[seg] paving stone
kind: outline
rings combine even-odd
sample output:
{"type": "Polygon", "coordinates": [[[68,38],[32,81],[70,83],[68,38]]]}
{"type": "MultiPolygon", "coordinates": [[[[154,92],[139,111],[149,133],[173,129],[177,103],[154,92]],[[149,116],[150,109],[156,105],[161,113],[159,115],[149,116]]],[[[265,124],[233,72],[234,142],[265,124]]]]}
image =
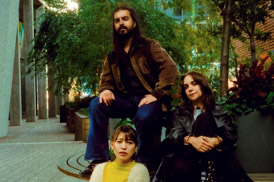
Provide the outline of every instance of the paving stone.
{"type": "Polygon", "coordinates": [[[58,170],[57,165],[59,159],[66,155],[77,153],[84,153],[85,151],[86,144],[78,141],[74,141],[74,134],[69,133],[65,123],[59,123],[59,118],[53,118],[55,119],[38,120],[40,121],[29,123],[23,122],[23,126],[9,126],[7,136],[0,139],[0,181],[7,182],[59,182],[83,182],[83,180],[68,176],[58,170]]]}

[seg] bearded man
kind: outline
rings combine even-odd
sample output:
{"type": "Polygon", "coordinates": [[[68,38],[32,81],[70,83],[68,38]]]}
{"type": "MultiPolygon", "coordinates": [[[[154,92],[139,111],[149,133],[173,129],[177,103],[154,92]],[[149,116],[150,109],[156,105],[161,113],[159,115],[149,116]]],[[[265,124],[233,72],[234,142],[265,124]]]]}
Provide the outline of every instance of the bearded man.
{"type": "Polygon", "coordinates": [[[136,128],[138,139],[138,147],[136,161],[145,164],[149,170],[152,165],[151,159],[154,136],[161,131],[162,125],[162,113],[170,108],[171,96],[170,94],[171,88],[174,84],[178,75],[176,64],[164,49],[160,45],[157,41],[142,37],[140,33],[135,11],[131,8],[123,5],[118,7],[113,13],[113,49],[108,55],[105,60],[100,82],[99,87],[99,96],[92,100],[90,104],[90,127],[85,156],[85,160],[92,161],[86,170],[80,172],[81,177],[89,177],[95,165],[102,162],[109,160],[108,131],[108,124],[109,118],[132,118],[136,128]]]}

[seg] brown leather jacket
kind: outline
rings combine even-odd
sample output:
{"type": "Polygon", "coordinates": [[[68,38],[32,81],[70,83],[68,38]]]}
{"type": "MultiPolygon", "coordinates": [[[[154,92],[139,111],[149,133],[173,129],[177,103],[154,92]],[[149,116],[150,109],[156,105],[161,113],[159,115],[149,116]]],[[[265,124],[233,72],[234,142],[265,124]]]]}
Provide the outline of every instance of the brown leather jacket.
{"type": "MultiPolygon", "coordinates": [[[[165,50],[161,46],[157,41],[150,39],[142,38],[141,40],[133,45],[129,52],[130,60],[133,68],[136,74],[140,81],[143,85],[146,90],[154,96],[160,101],[164,103],[170,95],[171,88],[175,83],[176,79],[178,76],[177,68],[175,63],[165,50]]],[[[101,81],[99,87],[99,93],[105,90],[110,90],[114,92],[120,91],[126,93],[125,87],[122,83],[120,76],[119,63],[118,65],[119,58],[116,56],[114,50],[108,54],[105,60],[103,69],[101,77],[101,81]]]]}

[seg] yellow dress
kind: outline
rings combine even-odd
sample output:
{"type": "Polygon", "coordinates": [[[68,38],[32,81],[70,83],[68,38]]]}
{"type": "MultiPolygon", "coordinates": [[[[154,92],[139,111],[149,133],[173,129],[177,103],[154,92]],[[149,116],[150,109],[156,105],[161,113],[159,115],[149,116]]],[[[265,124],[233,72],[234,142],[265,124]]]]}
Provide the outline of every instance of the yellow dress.
{"type": "Polygon", "coordinates": [[[107,164],[104,169],[103,177],[102,182],[126,182],[128,181],[128,177],[133,167],[135,166],[136,162],[134,161],[125,164],[121,164],[115,161],[112,162],[107,164]]]}

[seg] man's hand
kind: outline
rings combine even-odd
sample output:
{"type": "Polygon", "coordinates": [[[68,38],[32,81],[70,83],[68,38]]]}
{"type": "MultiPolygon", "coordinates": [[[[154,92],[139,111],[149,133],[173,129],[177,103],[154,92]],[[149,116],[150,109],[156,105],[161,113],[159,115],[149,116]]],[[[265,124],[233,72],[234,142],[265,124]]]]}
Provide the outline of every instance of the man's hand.
{"type": "Polygon", "coordinates": [[[212,142],[214,141],[209,140],[209,137],[200,136],[198,137],[190,136],[192,137],[189,137],[188,143],[189,143],[199,152],[207,152],[213,149],[215,146],[212,142]]]}
{"type": "Polygon", "coordinates": [[[151,94],[147,94],[149,95],[145,95],[145,96],[140,102],[138,106],[139,107],[143,106],[141,105],[146,105],[152,103],[152,102],[156,102],[157,100],[158,99],[151,94]]]}
{"type": "Polygon", "coordinates": [[[103,103],[107,106],[111,105],[111,103],[114,99],[115,101],[115,97],[113,93],[109,90],[105,90],[99,94],[99,102],[102,103],[103,103]]]}

